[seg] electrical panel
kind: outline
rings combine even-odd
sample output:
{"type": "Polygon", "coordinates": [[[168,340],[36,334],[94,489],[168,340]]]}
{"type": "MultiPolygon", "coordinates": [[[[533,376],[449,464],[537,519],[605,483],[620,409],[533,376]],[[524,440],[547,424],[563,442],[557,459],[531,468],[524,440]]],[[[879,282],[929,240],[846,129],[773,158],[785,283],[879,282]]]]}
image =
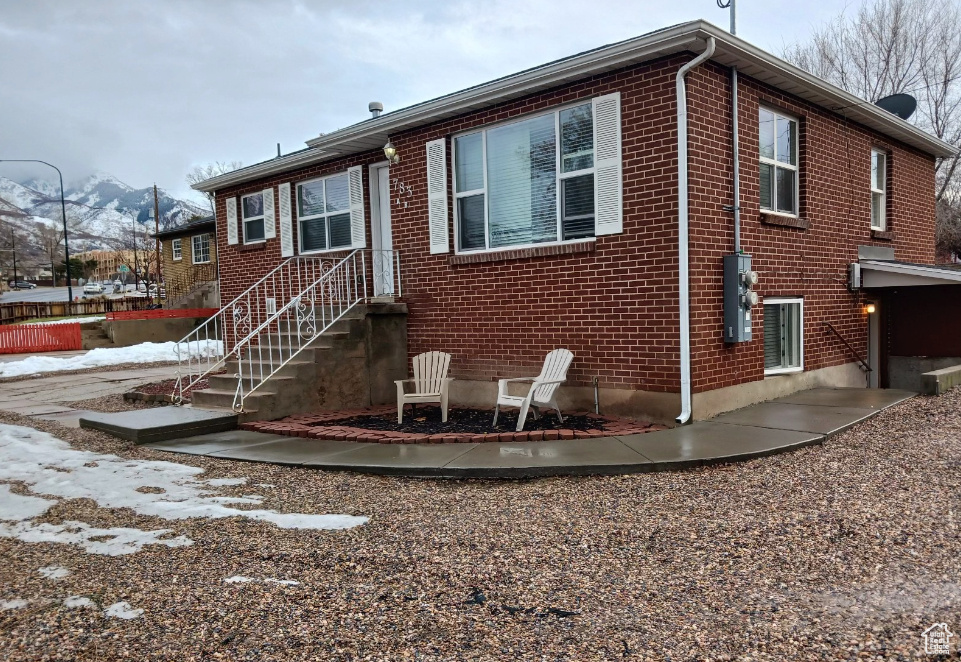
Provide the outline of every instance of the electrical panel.
{"type": "Polygon", "coordinates": [[[723,259],[724,273],[724,341],[728,343],[749,342],[752,338],[752,309],[758,302],[758,295],[753,289],[758,281],[758,274],[751,269],[751,256],[741,253],[725,255],[723,259]]]}

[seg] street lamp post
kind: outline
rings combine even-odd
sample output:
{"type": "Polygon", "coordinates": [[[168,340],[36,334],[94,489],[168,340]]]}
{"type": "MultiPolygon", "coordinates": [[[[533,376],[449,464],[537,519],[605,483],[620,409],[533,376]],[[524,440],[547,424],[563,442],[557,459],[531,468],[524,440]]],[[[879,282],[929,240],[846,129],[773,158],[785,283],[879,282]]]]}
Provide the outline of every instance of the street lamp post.
{"type": "Polygon", "coordinates": [[[45,161],[29,159],[0,159],[0,163],[5,162],[38,163],[46,165],[55,169],[58,173],[60,185],[60,191],[65,252],[65,256],[66,278],[68,291],[67,308],[69,313],[73,299],[70,266],[70,260],[68,244],[67,217],[66,219],[64,191],[62,174],[59,168],[45,161]]]}

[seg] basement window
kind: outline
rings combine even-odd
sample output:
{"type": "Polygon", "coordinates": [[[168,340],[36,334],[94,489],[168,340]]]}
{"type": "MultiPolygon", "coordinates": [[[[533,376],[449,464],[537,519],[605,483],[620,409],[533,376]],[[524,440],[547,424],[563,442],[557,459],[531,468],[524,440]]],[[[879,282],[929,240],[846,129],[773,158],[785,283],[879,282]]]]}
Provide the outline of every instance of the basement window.
{"type": "Polygon", "coordinates": [[[254,194],[243,196],[241,202],[243,221],[243,225],[244,243],[251,243],[265,241],[265,231],[263,197],[263,193],[259,192],[254,194]]]}
{"type": "Polygon", "coordinates": [[[765,376],[803,371],[803,298],[765,298],[763,308],[765,367],[765,376]]]}
{"type": "Polygon", "coordinates": [[[760,206],[763,211],[798,216],[799,179],[798,172],[798,120],[764,108],[759,108],[760,206]]]}

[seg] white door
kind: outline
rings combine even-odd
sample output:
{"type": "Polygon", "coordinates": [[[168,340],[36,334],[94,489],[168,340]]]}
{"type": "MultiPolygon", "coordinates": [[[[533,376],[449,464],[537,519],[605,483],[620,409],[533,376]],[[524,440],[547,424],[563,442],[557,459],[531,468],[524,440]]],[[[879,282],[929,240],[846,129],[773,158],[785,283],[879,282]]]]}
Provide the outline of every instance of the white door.
{"type": "Polygon", "coordinates": [[[395,292],[394,275],[394,263],[395,259],[392,247],[392,236],[390,210],[391,190],[389,172],[389,167],[385,166],[376,169],[377,179],[377,201],[372,238],[373,247],[372,258],[374,281],[374,296],[393,296],[395,292]]]}

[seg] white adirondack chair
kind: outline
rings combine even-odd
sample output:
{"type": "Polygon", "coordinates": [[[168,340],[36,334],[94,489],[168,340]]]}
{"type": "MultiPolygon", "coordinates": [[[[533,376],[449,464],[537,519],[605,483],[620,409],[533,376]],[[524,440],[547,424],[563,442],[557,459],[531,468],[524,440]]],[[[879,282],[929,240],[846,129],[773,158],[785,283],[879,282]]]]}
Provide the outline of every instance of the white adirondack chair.
{"type": "Polygon", "coordinates": [[[556,410],[559,420],[563,424],[563,418],[554,396],[558,386],[566,380],[566,374],[574,355],[569,350],[561,348],[549,352],[546,358],[540,375],[534,378],[501,379],[498,383],[498,394],[493,423],[496,428],[500,407],[513,407],[519,409],[516,431],[522,431],[524,426],[529,408],[533,409],[535,420],[538,416],[538,407],[551,407],[556,410]],[[527,395],[522,397],[509,395],[508,384],[512,382],[532,382],[527,395]]]}
{"type": "Polygon", "coordinates": [[[446,353],[434,351],[420,354],[413,358],[413,379],[395,381],[397,392],[397,406],[398,424],[402,423],[404,405],[408,403],[440,403],[442,414],[442,421],[447,423],[448,415],[449,385],[454,380],[447,377],[451,355],[446,353]],[[405,384],[413,384],[413,392],[406,392],[405,384]]]}

